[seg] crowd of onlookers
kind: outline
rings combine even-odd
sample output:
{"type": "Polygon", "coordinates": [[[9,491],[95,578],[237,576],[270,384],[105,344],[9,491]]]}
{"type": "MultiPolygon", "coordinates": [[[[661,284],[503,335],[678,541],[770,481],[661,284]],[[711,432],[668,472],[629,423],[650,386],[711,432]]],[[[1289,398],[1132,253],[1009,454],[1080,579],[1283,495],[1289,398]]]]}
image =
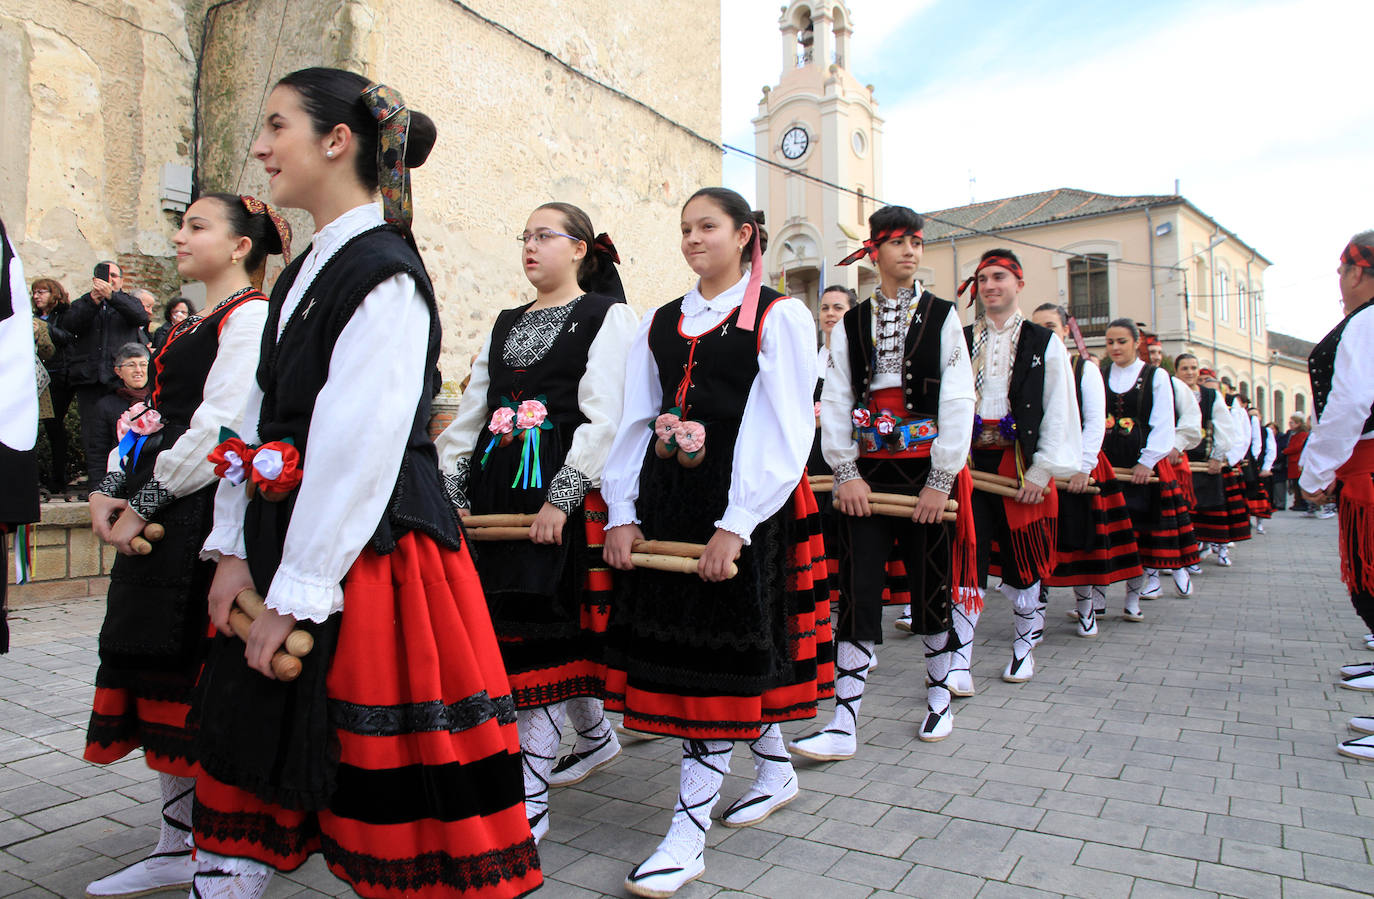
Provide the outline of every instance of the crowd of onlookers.
{"type": "Polygon", "coordinates": [[[114,262],[96,264],[89,290],[73,300],[58,280],[39,277],[31,283],[35,348],[47,376],[47,385],[40,395],[40,415],[47,454],[40,453],[42,488],[51,495],[75,491],[80,497],[97,487],[106,472],[107,458],[117,443],[116,425],[124,410],[148,397],[150,359],[165,343],[173,327],[196,311],[188,300],[179,296],[166,305],[159,328],[151,327],[158,299],[151,291],[142,288],[126,289],[121,268],[114,262]]]}

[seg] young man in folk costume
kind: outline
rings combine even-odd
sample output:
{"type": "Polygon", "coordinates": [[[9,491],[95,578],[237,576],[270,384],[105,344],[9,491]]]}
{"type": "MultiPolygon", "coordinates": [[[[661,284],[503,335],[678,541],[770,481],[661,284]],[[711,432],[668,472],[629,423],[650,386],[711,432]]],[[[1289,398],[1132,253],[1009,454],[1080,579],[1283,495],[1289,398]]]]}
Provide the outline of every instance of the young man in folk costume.
{"type": "MultiPolygon", "coordinates": [[[[1355,235],[1342,253],[1338,272],[1345,318],[1311,351],[1309,366],[1313,395],[1314,425],[1302,452],[1300,486],[1304,499],[1317,506],[1336,500],[1339,512],[1340,571],[1356,611],[1370,632],[1374,632],[1374,230],[1355,235]]],[[[1374,761],[1374,717],[1352,717],[1350,729],[1366,735],[1343,742],[1337,750],[1344,756],[1374,761]]],[[[1342,688],[1374,692],[1374,665],[1366,662],[1342,666],[1342,688]]]]}
{"type": "MultiPolygon", "coordinates": [[[[1071,368],[1064,344],[1053,332],[1024,318],[1018,307],[1018,297],[1025,284],[1020,261],[1011,250],[997,249],[984,253],[973,276],[960,285],[959,296],[972,285],[970,302],[984,301],[974,323],[964,328],[974,373],[976,398],[971,457],[973,471],[1011,477],[1019,484],[1014,497],[976,490],[972,499],[976,527],[979,597],[985,592],[989,572],[1001,577],[1000,591],[1013,603],[1016,624],[1011,657],[1001,677],[1012,684],[1029,681],[1034,674],[1033,646],[1044,627],[1044,610],[1040,603],[1040,582],[1054,571],[1058,495],[1053,479],[1078,474],[1081,439],[1071,368]]],[[[972,638],[979,615],[977,610],[965,619],[956,616],[957,655],[956,676],[968,678],[961,686],[972,692],[971,677],[967,677],[972,638]]]]}
{"type": "Polygon", "coordinates": [[[849,265],[866,255],[876,263],[881,279],[873,297],[848,311],[831,333],[831,366],[821,398],[822,450],[834,472],[841,583],[836,652],[836,707],[831,722],[819,732],[789,744],[795,753],[821,761],[849,758],[856,752],[857,717],[876,645],[882,642],[882,598],[888,561],[894,546],[905,568],[913,631],[923,635],[927,665],[927,713],[917,733],[924,742],[944,739],[953,729],[947,678],[951,665],[951,602],[972,580],[970,482],[965,469],[973,414],[972,376],[954,305],[924,290],[915,276],[923,253],[921,216],[907,207],[887,206],[869,217],[871,235],[862,248],[839,264],[849,265]],[[869,498],[874,491],[914,497],[917,506],[908,518],[874,514],[869,498]],[[957,523],[941,521],[952,493],[961,504],[957,523]]]}
{"type": "MultiPolygon", "coordinates": [[[[1121,485],[1114,478],[1111,465],[1101,450],[1105,432],[1106,400],[1101,369],[1089,359],[1081,336],[1074,327],[1073,334],[1079,352],[1073,363],[1073,376],[1081,430],[1081,451],[1079,467],[1060,496],[1060,500],[1054,573],[1043,582],[1052,587],[1072,586],[1076,607],[1068,615],[1076,623],[1078,637],[1090,638],[1098,636],[1098,616],[1106,611],[1105,587],[1120,581],[1142,577],[1140,559],[1121,485]],[[1096,480],[1097,493],[1091,495],[1086,489],[1096,480]]],[[[1048,302],[1036,308],[1031,319],[1066,341],[1070,334],[1070,320],[1066,308],[1048,302]]]]}
{"type": "Polygon", "coordinates": [[[1215,373],[1208,369],[1200,369],[1198,359],[1190,354],[1180,354],[1175,361],[1175,371],[1188,390],[1199,410],[1202,440],[1185,451],[1189,463],[1206,463],[1207,471],[1191,472],[1193,494],[1190,517],[1199,548],[1205,547],[1217,556],[1217,565],[1230,566],[1228,544],[1233,538],[1223,472],[1228,451],[1236,440],[1233,421],[1227,409],[1224,398],[1216,388],[1215,373]]]}

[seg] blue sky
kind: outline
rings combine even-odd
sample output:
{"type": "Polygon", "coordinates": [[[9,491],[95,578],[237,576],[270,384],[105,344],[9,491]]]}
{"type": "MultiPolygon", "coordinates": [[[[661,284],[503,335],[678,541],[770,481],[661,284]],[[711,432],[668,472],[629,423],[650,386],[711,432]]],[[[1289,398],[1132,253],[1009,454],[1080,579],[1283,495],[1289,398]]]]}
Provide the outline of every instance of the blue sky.
{"type": "MultiPolygon", "coordinates": [[[[1264,278],[1270,328],[1316,340],[1340,318],[1333,267],[1349,235],[1374,226],[1374,114],[1367,99],[1374,87],[1368,71],[1370,0],[1168,0],[1130,4],[1074,2],[962,0],[848,0],[855,22],[850,68],[861,82],[872,83],[885,121],[884,199],[931,210],[969,202],[971,169],[976,179],[972,194],[978,201],[1062,187],[1116,194],[1169,194],[1177,177],[1184,195],[1274,262],[1264,278]]],[[[723,1],[722,129],[725,142],[752,150],[752,125],[762,85],[778,81],[778,0],[723,1]]],[[[754,163],[726,154],[724,182],[753,197],[754,163]]]]}

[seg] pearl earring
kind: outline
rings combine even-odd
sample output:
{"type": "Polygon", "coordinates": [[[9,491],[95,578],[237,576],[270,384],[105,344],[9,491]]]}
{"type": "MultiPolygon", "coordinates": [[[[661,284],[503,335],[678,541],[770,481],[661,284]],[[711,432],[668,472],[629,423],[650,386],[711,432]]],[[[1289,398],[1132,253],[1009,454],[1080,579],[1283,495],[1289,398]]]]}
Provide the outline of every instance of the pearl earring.
{"type": "Polygon", "coordinates": [[[326,156],[329,158],[333,158],[334,154],[334,151],[330,150],[326,152],[326,156]]]}

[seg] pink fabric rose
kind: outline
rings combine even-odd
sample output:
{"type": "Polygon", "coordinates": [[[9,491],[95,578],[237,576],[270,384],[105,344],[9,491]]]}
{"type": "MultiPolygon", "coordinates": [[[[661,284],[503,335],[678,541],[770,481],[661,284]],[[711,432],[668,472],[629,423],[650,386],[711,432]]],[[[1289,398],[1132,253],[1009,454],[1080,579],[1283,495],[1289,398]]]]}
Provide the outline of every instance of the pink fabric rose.
{"type": "Polygon", "coordinates": [[[519,429],[527,429],[538,428],[545,420],[547,416],[547,409],[543,403],[535,399],[529,399],[520,403],[515,415],[515,427],[519,429]]]}
{"type": "Polygon", "coordinates": [[[677,446],[683,451],[690,454],[698,453],[704,448],[705,438],[705,428],[702,423],[695,421],[687,421],[680,424],[676,431],[677,446]]]}
{"type": "Polygon", "coordinates": [[[511,433],[516,414],[516,410],[503,406],[493,411],[488,429],[492,434],[499,435],[511,433]]]}
{"type": "Polygon", "coordinates": [[[131,430],[141,436],[147,436],[160,431],[163,425],[159,414],[156,410],[150,409],[142,402],[137,402],[121,415],[116,425],[117,438],[122,439],[127,432],[131,430]]]}
{"type": "Polygon", "coordinates": [[[660,414],[656,419],[653,426],[656,437],[666,443],[671,443],[681,422],[679,416],[671,412],[660,414]]]}

